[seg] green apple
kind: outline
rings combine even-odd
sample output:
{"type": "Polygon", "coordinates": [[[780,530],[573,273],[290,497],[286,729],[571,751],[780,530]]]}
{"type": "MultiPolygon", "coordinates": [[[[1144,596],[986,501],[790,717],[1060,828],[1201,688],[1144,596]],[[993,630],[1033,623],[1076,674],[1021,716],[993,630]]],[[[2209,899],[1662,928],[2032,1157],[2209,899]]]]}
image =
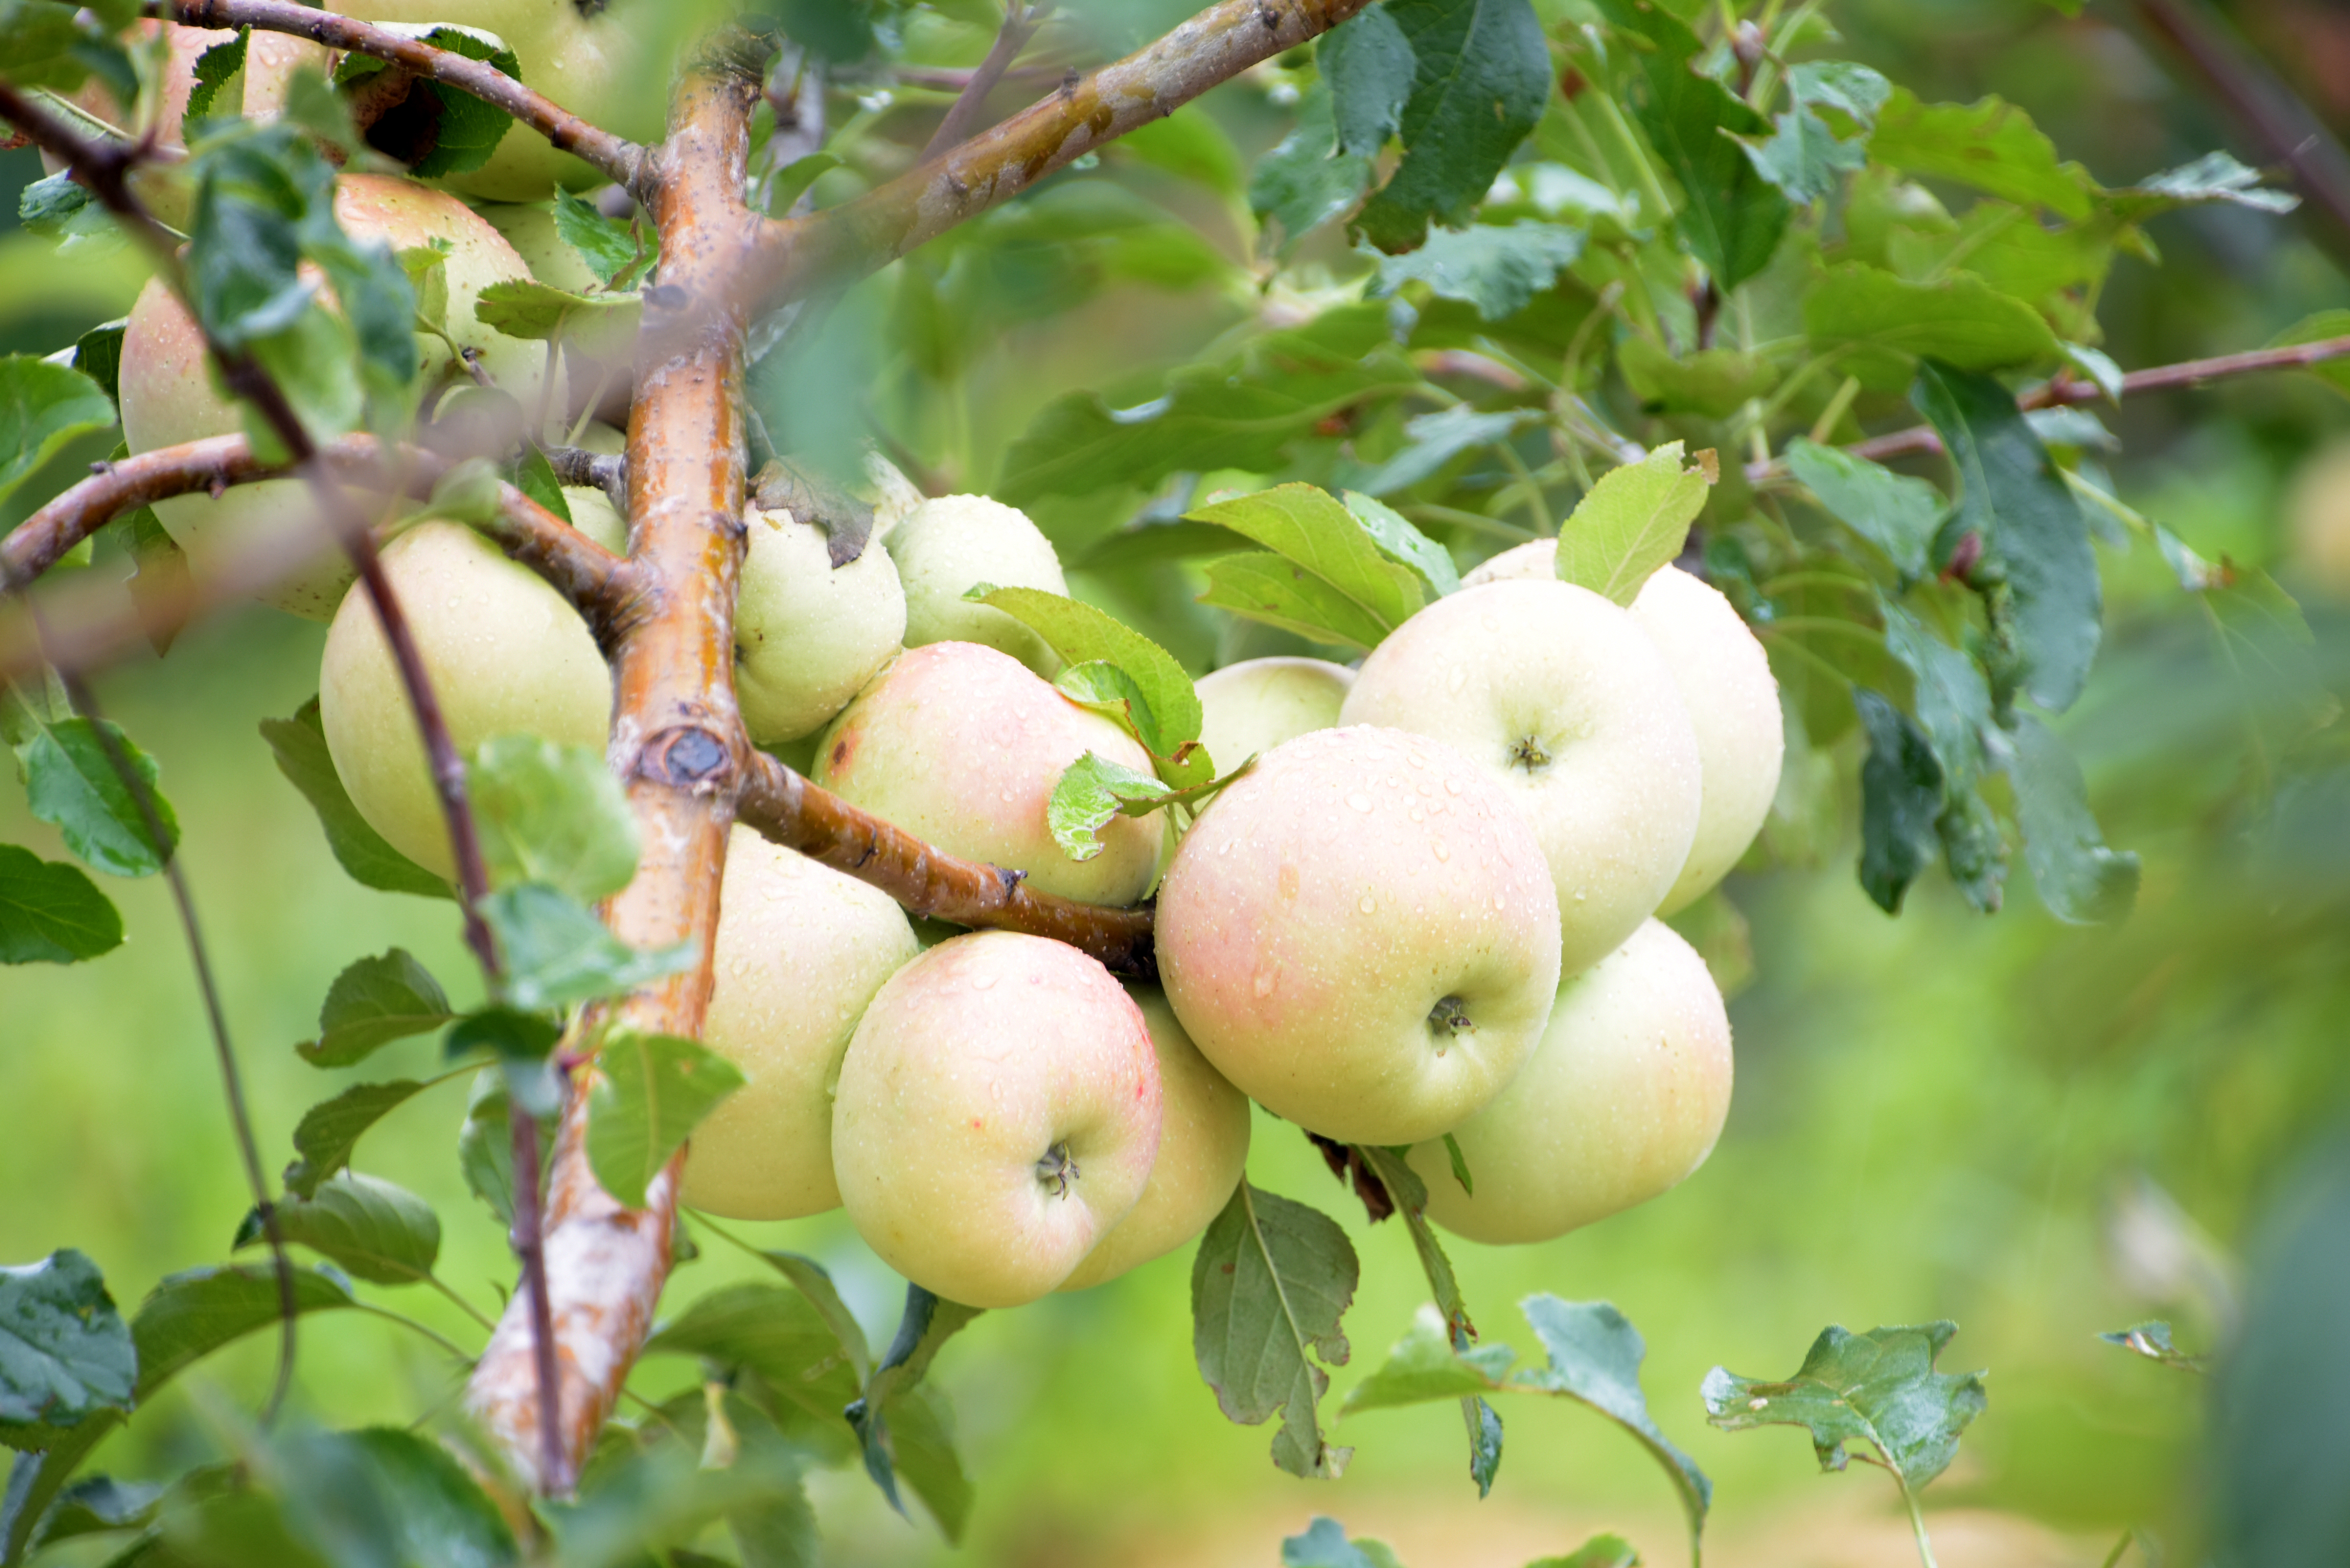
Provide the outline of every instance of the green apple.
{"type": "MultiPolygon", "coordinates": [[[[1784,732],[1777,687],[1761,644],[1725,597],[1687,572],[1669,565],[1651,575],[1629,609],[1666,660],[1694,730],[1700,759],[1702,805],[1690,852],[1656,913],[1669,917],[1711,890],[1738,861],[1762,827],[1776,791],[1783,756],[1784,732]]],[[[1524,579],[1544,581],[1555,578],[1555,540],[1544,539],[1503,552],[1468,575],[1463,584],[1524,579]]]]}
{"type": "Polygon", "coordinates": [[[886,542],[899,522],[926,503],[928,496],[900,470],[877,451],[868,450],[864,454],[862,482],[854,492],[874,506],[873,538],[886,542]]]}
{"type": "Polygon", "coordinates": [[[1156,941],[1166,994],[1188,1033],[1217,1071],[1272,1112],[1339,1141],[1396,1145],[1440,1134],[1476,1113],[1510,1081],[1538,1039],[1556,990],[1560,959],[1558,903],[1540,846],[1503,785],[1450,748],[1416,734],[1357,726],[1311,732],[1274,749],[1201,816],[1179,847],[1157,901],[1156,941]]]}
{"type": "Polygon", "coordinates": [[[553,203],[547,201],[484,202],[475,208],[479,214],[505,238],[538,282],[576,293],[600,292],[605,286],[577,250],[561,237],[556,224],[553,203]]]}
{"type": "MultiPolygon", "coordinates": [[[[584,622],[554,589],[471,529],[452,523],[426,521],[392,540],[381,554],[385,574],[405,612],[453,741],[463,756],[500,733],[530,732],[567,745],[603,747],[613,701],[609,673],[584,622]]],[[[322,728],[338,774],[360,815],[396,849],[442,877],[454,877],[447,832],[407,696],[367,594],[347,595],[328,633],[319,681],[322,728]]]]}
{"type": "Polygon", "coordinates": [[[906,622],[906,597],[887,549],[871,541],[857,559],[837,568],[830,564],[827,532],[784,511],[768,512],[753,505],[744,514],[748,537],[735,619],[735,685],[744,724],[754,743],[782,742],[809,735],[829,722],[901,649],[906,622]]]}
{"type": "Polygon", "coordinates": [[[1631,615],[1598,594],[1555,580],[1487,582],[1440,599],[1407,620],[1367,659],[1341,711],[1347,722],[1387,725],[1445,741],[1504,791],[1530,825],[1550,865],[1562,919],[1562,973],[1577,973],[1612,950],[1658,909],[1688,858],[1702,805],[1700,753],[1693,729],[1665,660],[1631,615]]]}
{"type": "Polygon", "coordinates": [[[1184,1032],[1160,990],[1131,984],[1127,988],[1140,1011],[1155,1050],[1162,1096],[1161,1134],[1148,1183],[1133,1210],[1104,1237],[1059,1288],[1070,1292],[1107,1282],[1197,1238],[1226,1206],[1244,1174],[1252,1118],[1248,1100],[1211,1065],[1184,1032]]]}
{"type": "Polygon", "coordinates": [[[822,1212],[839,1205],[831,1147],[833,1087],[856,1025],[882,983],[921,951],[905,914],[889,896],[737,825],[730,837],[712,956],[714,981],[702,1040],[741,1069],[748,1081],[694,1130],[684,1176],[683,1201],[696,1208],[743,1220],[782,1220],[822,1212]]]}
{"type": "Polygon", "coordinates": [[[2339,442],[2309,457],[2295,474],[2286,501],[2293,562],[2314,585],[2335,599],[2350,599],[2350,443],[2339,442]]]}
{"type": "Polygon", "coordinates": [[[886,547],[895,560],[907,598],[906,644],[910,648],[947,641],[974,643],[999,649],[1048,678],[1058,671],[1060,661],[1037,634],[1005,612],[962,597],[975,585],[1031,587],[1066,596],[1068,588],[1050,543],[1023,512],[980,495],[952,495],[926,501],[902,516],[886,535],[886,547]]]}
{"type": "MultiPolygon", "coordinates": [[[[480,361],[500,386],[532,407],[545,368],[541,345],[504,336],[473,320],[473,301],[494,282],[528,276],[521,260],[498,233],[452,197],[401,179],[356,173],[338,181],[335,210],[346,231],[360,240],[378,240],[398,251],[445,239],[452,246],[443,268],[449,295],[447,319],[452,336],[479,352],[480,361]]],[[[240,430],[239,410],[214,389],[201,332],[174,296],[159,281],[149,282],[130,314],[122,347],[120,374],[120,410],[125,441],[135,454],[240,430]]],[[[321,529],[314,504],[302,483],[288,480],[234,487],[216,499],[200,493],[155,502],[156,518],[185,552],[199,576],[220,568],[240,547],[275,535],[303,542],[321,529]]],[[[328,551],[310,569],[264,596],[266,602],[311,619],[331,618],[352,576],[338,552],[328,551]]],[[[419,334],[417,340],[426,386],[451,372],[451,354],[440,337],[419,334]]]]}
{"type": "Polygon", "coordinates": [[[1047,815],[1048,800],[1065,771],[1088,751],[1147,775],[1151,758],[1126,731],[1101,715],[1078,706],[1016,660],[991,648],[951,640],[910,649],[850,702],[818,744],[816,782],[948,853],[1024,872],[1035,889],[1089,903],[1121,906],[1139,900],[1154,880],[1168,827],[1162,813],[1142,817],[1116,816],[1098,835],[1104,849],[1088,861],[1073,860],[1052,836],[1047,815]]]}
{"type": "MultiPolygon", "coordinates": [[[[515,53],[525,85],[598,127],[642,143],[659,142],[665,131],[671,59],[680,42],[724,14],[709,0],[339,0],[333,9],[363,20],[400,24],[454,23],[494,34],[515,53]]],[[[529,202],[546,199],[557,183],[577,190],[602,183],[608,178],[521,125],[510,125],[488,161],[477,170],[444,180],[449,189],[486,201],[529,202]]]]}
{"type": "Polygon", "coordinates": [[[974,1307],[1011,1307],[1053,1292],[1136,1205],[1149,1179],[1160,1136],[1161,1092],[1152,1043],[1137,1005],[1097,961],[1075,949],[1040,937],[994,930],[944,940],[889,978],[865,1012],[842,1063],[833,1108],[832,1151],[841,1199],[857,1231],[890,1268],[941,1297],[974,1307]]]}
{"type": "Polygon", "coordinates": [[[1311,731],[1335,727],[1345,698],[1355,680],[1354,671],[1326,660],[1300,657],[1268,657],[1246,660],[1217,670],[1195,683],[1204,714],[1201,741],[1219,769],[1228,772],[1248,758],[1311,731]]]}
{"type": "Polygon", "coordinates": [[[1452,1232],[1477,1241],[1505,1244],[1547,1241],[1659,1195],[1697,1169],[1712,1149],[1727,1115],[1733,1076],[1731,1032],[1721,998],[1701,959],[1677,933],[1651,919],[1614,953],[1565,983],[1539,1046],[1518,1076],[1489,1107],[1452,1130],[1474,1188],[1473,1197],[1456,1181],[1442,1141],[1421,1142],[1408,1158],[1430,1189],[1430,1216],[1452,1232]]]}

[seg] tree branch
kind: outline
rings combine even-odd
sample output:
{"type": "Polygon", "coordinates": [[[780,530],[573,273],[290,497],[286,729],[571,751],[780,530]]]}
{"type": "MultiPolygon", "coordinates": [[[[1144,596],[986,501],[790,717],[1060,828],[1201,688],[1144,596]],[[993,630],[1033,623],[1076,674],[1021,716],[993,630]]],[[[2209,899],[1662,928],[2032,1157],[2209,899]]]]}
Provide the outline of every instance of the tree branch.
{"type": "Polygon", "coordinates": [[[597,127],[483,61],[401,36],[369,24],[310,7],[295,0],[147,0],[147,13],[192,26],[216,29],[249,27],[299,36],[332,48],[382,59],[414,76],[448,85],[500,109],[560,150],[581,159],[643,200],[649,194],[640,185],[650,174],[650,150],[597,127]]]}
{"type": "MultiPolygon", "coordinates": [[[[742,35],[726,36],[683,79],[673,100],[671,136],[655,153],[653,216],[661,235],[661,264],[647,296],[627,462],[633,566],[645,587],[644,610],[615,648],[616,712],[610,754],[643,829],[644,855],[633,882],[609,903],[606,919],[621,940],[640,947],[697,942],[702,958],[696,969],[630,996],[613,1009],[616,1021],[650,1032],[696,1036],[706,1007],[726,845],[747,754],[733,686],[733,619],[744,545],[743,313],[725,297],[752,216],[743,203],[751,112],[759,100],[765,49],[742,35]]],[[[470,1381],[467,1406],[515,1458],[535,1466],[540,1488],[568,1491],[645,1339],[669,1265],[681,1155],[649,1184],[643,1210],[625,1210],[598,1185],[586,1156],[587,1096],[582,1083],[569,1098],[556,1147],[547,1210],[546,1270],[562,1376],[559,1428],[530,1396],[534,1339],[522,1302],[512,1303],[470,1381]]]]}
{"type": "Polygon", "coordinates": [[[577,447],[556,446],[542,449],[559,483],[565,486],[595,488],[602,491],[617,508],[624,513],[627,505],[627,464],[625,455],[595,453],[577,447]]]}
{"type": "Polygon", "coordinates": [[[1011,929],[1055,939],[1093,955],[1114,973],[1145,981],[1157,978],[1151,912],[1147,907],[1112,908],[1084,904],[1031,889],[1019,873],[950,856],[830,794],[765,753],[754,753],[738,808],[740,819],[769,839],[883,890],[917,915],[976,928],[1011,929]]]}
{"type": "Polygon", "coordinates": [[[1222,0],[1134,54],[1072,82],[1028,109],[848,202],[802,217],[762,223],[734,285],[739,302],[772,304],[843,285],[870,273],[942,232],[1014,196],[1088,152],[1149,121],[1166,117],[1210,88],[1340,24],[1362,9],[1368,0],[1222,0]]]}
{"type": "MultiPolygon", "coordinates": [[[[2202,358],[2129,372],[2120,385],[2125,395],[2197,386],[2214,380],[2275,370],[2300,369],[2350,358],[2350,336],[2202,358]]],[[[1942,441],[1931,426],[1922,424],[1866,439],[1838,450],[1876,462],[1900,455],[1941,452],[1942,441]]],[[[2066,379],[2053,380],[2020,394],[2016,404],[2024,410],[2092,403],[2106,396],[2095,382],[2066,379]]],[[[1788,476],[1785,460],[1776,457],[1745,465],[1748,481],[1758,483],[1788,476]]]]}
{"type": "Polygon", "coordinates": [[[969,77],[917,161],[924,163],[966,139],[976,124],[988,97],[1039,26],[1049,8],[1048,0],[1031,5],[1028,0],[1006,0],[1006,18],[986,57],[969,77]]]}

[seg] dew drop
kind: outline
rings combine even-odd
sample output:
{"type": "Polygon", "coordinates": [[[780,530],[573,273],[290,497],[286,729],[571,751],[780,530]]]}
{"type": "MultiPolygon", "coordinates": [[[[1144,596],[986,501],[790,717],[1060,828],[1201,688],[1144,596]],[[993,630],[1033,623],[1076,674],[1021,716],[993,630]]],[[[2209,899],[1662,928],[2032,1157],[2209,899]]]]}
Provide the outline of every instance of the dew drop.
{"type": "Polygon", "coordinates": [[[1367,814],[1373,809],[1373,803],[1368,795],[1359,791],[1347,796],[1347,805],[1358,812],[1367,814]]]}
{"type": "Polygon", "coordinates": [[[1464,662],[1453,666],[1448,683],[1449,691],[1456,696],[1464,690],[1469,675],[1468,665],[1464,662]]]}
{"type": "Polygon", "coordinates": [[[997,978],[989,974],[981,974],[972,977],[972,985],[975,990],[985,991],[993,989],[997,978]]]}
{"type": "Polygon", "coordinates": [[[1376,900],[1373,896],[1367,894],[1360,899],[1358,907],[1361,912],[1365,914],[1371,914],[1376,912],[1376,900]]]}
{"type": "Polygon", "coordinates": [[[1444,781],[1444,787],[1448,793],[1456,796],[1461,794],[1463,787],[1458,779],[1449,776],[1444,781]]]}

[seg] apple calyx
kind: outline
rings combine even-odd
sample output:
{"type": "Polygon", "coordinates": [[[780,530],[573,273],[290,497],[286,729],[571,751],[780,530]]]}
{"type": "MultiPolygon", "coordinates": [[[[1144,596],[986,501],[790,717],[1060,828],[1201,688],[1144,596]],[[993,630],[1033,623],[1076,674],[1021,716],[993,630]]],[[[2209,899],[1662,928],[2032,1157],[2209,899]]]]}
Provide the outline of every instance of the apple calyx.
{"type": "Polygon", "coordinates": [[[1072,1185],[1082,1174],[1072,1155],[1067,1142],[1064,1140],[1054,1144],[1035,1164],[1040,1184],[1052,1188],[1055,1196],[1066,1199],[1072,1185]]]}
{"type": "Polygon", "coordinates": [[[1536,736],[1530,733],[1518,739],[1511,748],[1510,760],[1513,764],[1522,766],[1531,774],[1550,765],[1552,757],[1536,736]]]}
{"type": "Polygon", "coordinates": [[[1440,999],[1430,1011],[1429,1023],[1440,1056],[1453,1039],[1464,1033],[1474,1033],[1475,1024],[1467,1012],[1462,999],[1452,994],[1440,999]]]}

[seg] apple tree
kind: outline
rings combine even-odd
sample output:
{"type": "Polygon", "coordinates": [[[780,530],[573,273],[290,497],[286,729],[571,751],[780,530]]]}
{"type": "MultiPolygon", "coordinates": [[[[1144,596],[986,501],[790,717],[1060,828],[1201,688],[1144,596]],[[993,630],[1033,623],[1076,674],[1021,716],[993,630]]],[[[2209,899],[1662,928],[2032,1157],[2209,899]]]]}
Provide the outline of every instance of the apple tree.
{"type": "MultiPolygon", "coordinates": [[[[153,275],[128,317],[1,368],[0,493],[24,501],[0,548],[0,732],[69,860],[0,845],[0,962],[85,964],[125,940],[105,878],[166,877],[194,958],[254,1205],[231,1252],[154,1282],[127,1314],[78,1251],[0,1271],[0,1559],[115,1531],[128,1563],[421,1563],[809,1561],[808,1467],[852,1464],[958,1534],[972,1494],[928,1366],[963,1324],[1191,1245],[1195,1354],[1210,1396],[1299,1478],[1343,1470],[1324,1400],[1361,1262],[1326,1213],[1245,1179],[1252,1101],[1307,1135],[1374,1218],[1398,1220],[1431,1303],[1345,1407],[1454,1404],[1481,1491],[1503,1459],[1506,1394],[1565,1397],[1619,1425],[1665,1468],[1698,1555],[1712,1488],[1648,1410],[1639,1332],[1606,1301],[1528,1300],[1534,1358],[1482,1337],[1444,1248],[1544,1241],[1659,1194],[1701,1165],[1727,1113],[1742,916],[1720,885],[1735,866],[1807,861],[1856,826],[1859,893],[1890,913],[1929,875],[1994,913],[2017,866],[2060,920],[2125,920],[2138,863],[2106,841],[2054,719],[2082,695],[2101,636],[2097,539],[2158,555],[2230,648],[2255,659],[2308,637],[2293,602],[2262,573],[2199,557],[2101,483],[2105,403],[2350,356],[2338,319],[2220,359],[2126,370],[2097,346],[2106,273],[2148,263],[2147,220],[2194,204],[2293,205],[2226,153],[2102,185],[2006,103],[1937,104],[1839,53],[1822,7],[1642,0],[1225,0],[1151,36],[1139,7],[792,0],[745,18],[697,2],[0,0],[0,119],[49,162],[21,217],[62,247],[134,246],[153,275]],[[475,1085],[456,1138],[467,1180],[511,1236],[519,1283],[464,1360],[463,1407],[425,1432],[276,1421],[306,1317],[432,1284],[442,1218],[363,1166],[368,1132],[424,1083],[366,1081],[315,1106],[276,1179],[249,1117],[160,764],[99,710],[89,674],[249,598],[328,624],[316,701],[263,730],[345,871],[369,889],[453,903],[485,1000],[473,1009],[399,948],[324,977],[316,1065],[431,1034],[475,1085]],[[1077,306],[1107,279],[1222,302],[1172,362],[1120,340],[1097,384],[1039,388],[1013,430],[952,379],[996,333],[1077,306]],[[277,1334],[279,1386],[227,1463],[136,1485],[83,1464],[162,1385],[233,1340],[277,1334]],[[665,1298],[685,1207],[700,1231],[840,1208],[909,1287],[899,1336],[877,1355],[821,1267],[773,1251],[765,1282],[665,1298]],[[706,1386],[651,1409],[622,1403],[640,1355],[698,1357],[706,1386]],[[1209,109],[1240,97],[1280,130],[1251,161],[1209,109]],[[69,484],[51,459],[110,431],[121,443],[69,484]]],[[[1915,1504],[1985,1402],[1939,1324],[1825,1333],[1789,1380],[1708,1379],[1717,1426],[1802,1425],[1826,1464],[1880,1463],[1915,1504]]],[[[1325,1520],[1284,1561],[1378,1561],[1325,1520]]]]}

